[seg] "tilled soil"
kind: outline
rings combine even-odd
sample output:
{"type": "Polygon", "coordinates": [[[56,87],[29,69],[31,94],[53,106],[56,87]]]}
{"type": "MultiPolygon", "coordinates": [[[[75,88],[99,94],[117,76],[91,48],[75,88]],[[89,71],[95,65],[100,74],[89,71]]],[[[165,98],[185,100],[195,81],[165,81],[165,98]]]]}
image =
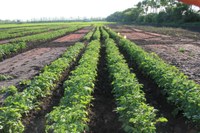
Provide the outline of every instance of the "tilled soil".
{"type": "Polygon", "coordinates": [[[9,43],[12,39],[7,39],[9,40],[1,40],[0,43],[1,44],[9,43]]]}
{"type": "Polygon", "coordinates": [[[57,39],[52,42],[59,43],[74,42],[75,42],[79,40],[85,36],[90,30],[88,29],[83,29],[76,31],[76,32],[65,36],[57,39]]]}
{"type": "Polygon", "coordinates": [[[0,81],[0,87],[6,87],[11,85],[15,85],[20,81],[29,79],[35,75],[38,74],[41,69],[42,68],[60,56],[66,49],[66,47],[59,47],[57,48],[36,48],[26,52],[18,55],[9,59],[5,60],[2,62],[0,62],[0,74],[9,75],[14,77],[13,79],[4,81],[0,81]]]}
{"type": "Polygon", "coordinates": [[[75,34],[70,34],[56,40],[54,42],[58,43],[69,42],[74,42],[79,40],[86,34],[77,34],[73,33],[75,34]]]}
{"type": "Polygon", "coordinates": [[[121,35],[126,36],[126,37],[142,47],[144,49],[149,52],[154,52],[156,53],[163,59],[167,62],[178,67],[184,73],[189,76],[189,78],[195,81],[200,84],[200,55],[200,47],[199,40],[195,40],[190,38],[178,37],[177,37],[166,35],[155,33],[147,32],[140,29],[133,28],[129,27],[118,26],[113,28],[116,32],[120,32],[121,35]]]}
{"type": "Polygon", "coordinates": [[[122,129],[122,125],[118,120],[118,114],[114,111],[116,107],[115,100],[113,95],[111,91],[112,91],[112,89],[111,82],[109,78],[109,74],[106,65],[106,57],[105,48],[103,45],[100,52],[100,60],[98,66],[98,74],[97,81],[95,85],[94,93],[93,95],[94,99],[92,102],[92,106],[90,107],[89,116],[90,117],[89,128],[90,129],[88,133],[124,133],[122,129]]]}

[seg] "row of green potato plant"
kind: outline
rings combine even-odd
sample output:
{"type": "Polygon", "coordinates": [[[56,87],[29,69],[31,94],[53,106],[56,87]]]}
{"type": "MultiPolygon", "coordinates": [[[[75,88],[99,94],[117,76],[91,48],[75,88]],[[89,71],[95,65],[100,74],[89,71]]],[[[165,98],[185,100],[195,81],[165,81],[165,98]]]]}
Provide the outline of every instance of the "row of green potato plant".
{"type": "Polygon", "coordinates": [[[33,35],[28,36],[15,39],[12,41],[10,42],[12,43],[4,44],[0,45],[0,60],[1,60],[5,57],[13,53],[15,53],[19,52],[19,51],[24,49],[27,48],[29,43],[43,43],[45,42],[66,34],[77,30],[83,27],[81,26],[73,26],[69,27],[65,29],[53,31],[39,34],[33,35]]]}
{"type": "Polygon", "coordinates": [[[99,58],[100,47],[100,43],[99,40],[93,40],[93,41],[89,43],[87,48],[85,52],[79,62],[79,64],[73,72],[72,70],[72,74],[69,79],[64,83],[65,93],[64,91],[64,96],[61,100],[59,106],[54,108],[54,110],[47,115],[47,119],[46,132],[51,131],[55,133],[65,133],[63,132],[70,133],[81,133],[87,130],[88,130],[87,123],[89,121],[88,117],[88,113],[87,110],[90,103],[93,98],[90,93],[92,93],[94,88],[94,84],[97,74],[97,66],[99,58]]]}
{"type": "MultiPolygon", "coordinates": [[[[152,133],[156,132],[156,129],[155,124],[158,122],[163,122],[168,121],[164,118],[161,118],[157,119],[156,116],[156,111],[153,107],[146,104],[145,93],[141,90],[143,85],[138,82],[135,74],[131,73],[127,63],[126,62],[124,58],[120,53],[114,41],[114,40],[107,38],[105,42],[106,50],[106,56],[107,64],[111,79],[112,79],[113,90],[112,91],[114,94],[116,101],[117,107],[116,111],[120,116],[119,120],[124,124],[122,126],[125,131],[125,132],[132,133],[152,133]]],[[[109,36],[103,29],[102,33],[104,37],[108,37],[109,36]]]]}
{"type": "Polygon", "coordinates": [[[44,98],[50,95],[51,95],[52,90],[54,90],[61,79],[63,74],[70,66],[73,61],[75,61],[81,51],[85,46],[83,43],[77,43],[73,46],[69,47],[65,53],[58,59],[54,61],[48,66],[44,67],[43,72],[41,73],[32,80],[31,81],[30,85],[26,88],[25,88],[23,92],[18,92],[13,95],[8,96],[4,101],[3,105],[0,109],[0,124],[1,132],[21,133],[24,129],[24,127],[22,123],[22,116],[27,115],[30,111],[34,109],[35,110],[39,109],[40,101],[41,98],[44,98]]]}
{"type": "Polygon", "coordinates": [[[91,37],[92,38],[95,28],[94,28],[85,36],[84,36],[82,40],[85,41],[90,41],[91,37]]]}
{"type": "Polygon", "coordinates": [[[14,53],[18,53],[17,52],[26,48],[27,48],[27,45],[23,42],[19,42],[19,43],[5,44],[0,45],[0,60],[1,60],[5,57],[14,53]]]}
{"type": "Polygon", "coordinates": [[[62,28],[66,28],[66,26],[64,27],[65,26],[61,26],[57,25],[59,26],[48,26],[40,27],[42,26],[38,27],[28,27],[21,29],[12,29],[5,31],[0,32],[0,40],[13,38],[16,37],[20,37],[30,34],[34,34],[43,32],[47,32],[51,30],[57,30],[62,28]]]}
{"type": "Polygon", "coordinates": [[[94,40],[100,40],[100,35],[101,37],[100,31],[100,27],[97,26],[95,30],[96,30],[93,35],[92,38],[94,40]]]}
{"type": "Polygon", "coordinates": [[[119,44],[128,54],[137,64],[139,67],[144,73],[145,74],[150,77],[157,83],[159,87],[163,88],[164,91],[167,95],[167,100],[176,105],[177,108],[174,110],[174,114],[178,113],[179,111],[183,111],[183,115],[191,121],[199,123],[200,121],[200,85],[191,80],[183,73],[174,66],[172,66],[166,63],[155,54],[153,53],[149,53],[145,52],[142,48],[138,46],[134,43],[117,35],[113,30],[107,29],[111,36],[117,40],[118,40],[119,44]]]}

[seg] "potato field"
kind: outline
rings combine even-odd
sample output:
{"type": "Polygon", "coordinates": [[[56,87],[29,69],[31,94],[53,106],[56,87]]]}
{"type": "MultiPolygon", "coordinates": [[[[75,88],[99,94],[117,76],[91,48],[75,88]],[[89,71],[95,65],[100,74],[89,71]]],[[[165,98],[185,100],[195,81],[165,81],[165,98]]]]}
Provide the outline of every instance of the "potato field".
{"type": "Polygon", "coordinates": [[[164,28],[157,28],[149,26],[123,25],[105,22],[61,22],[57,23],[36,23],[14,24],[0,24],[0,133],[196,133],[200,132],[200,49],[199,32],[194,32],[187,30],[164,28]]]}

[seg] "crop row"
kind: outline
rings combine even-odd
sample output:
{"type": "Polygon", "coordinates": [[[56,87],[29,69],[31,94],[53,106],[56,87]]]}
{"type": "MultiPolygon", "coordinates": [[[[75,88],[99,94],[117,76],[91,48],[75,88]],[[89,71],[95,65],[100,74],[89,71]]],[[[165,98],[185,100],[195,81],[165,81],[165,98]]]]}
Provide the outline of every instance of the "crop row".
{"type": "Polygon", "coordinates": [[[47,121],[48,125],[46,127],[46,131],[52,131],[55,133],[67,132],[80,133],[88,129],[87,125],[88,119],[87,107],[88,107],[92,99],[91,93],[92,93],[94,88],[94,84],[97,74],[97,66],[99,58],[100,44],[99,40],[94,40],[87,45],[89,45],[86,50],[84,54],[79,62],[79,64],[76,69],[72,71],[72,75],[70,76],[70,80],[68,80],[64,83],[65,93],[64,91],[64,96],[61,100],[60,105],[53,110],[52,112],[47,115],[47,121]]]}
{"type": "Polygon", "coordinates": [[[2,60],[2,58],[11,54],[12,53],[17,53],[17,52],[26,48],[27,48],[29,43],[41,43],[54,39],[52,38],[56,38],[65,34],[72,32],[81,28],[83,27],[81,26],[72,26],[65,29],[60,30],[44,33],[39,34],[23,37],[16,39],[14,39],[11,43],[5,44],[0,45],[0,60],[2,60]]]}
{"type": "Polygon", "coordinates": [[[28,88],[27,88],[22,92],[18,92],[13,95],[7,97],[4,101],[3,105],[0,109],[0,127],[3,132],[23,132],[24,128],[24,127],[21,120],[22,120],[22,116],[28,114],[31,110],[35,109],[35,110],[39,109],[39,105],[40,105],[39,99],[47,97],[49,95],[51,95],[51,91],[56,87],[58,82],[61,80],[63,72],[65,72],[70,66],[73,61],[75,61],[78,56],[80,52],[84,47],[84,43],[77,43],[73,46],[69,47],[65,53],[58,59],[54,61],[48,66],[44,67],[43,72],[41,73],[32,80],[28,88]]]}
{"type": "Polygon", "coordinates": [[[96,29],[97,32],[94,32],[93,36],[92,37],[93,40],[97,40],[95,39],[100,40],[101,35],[100,32],[100,27],[97,26],[96,29]]]}
{"type": "MultiPolygon", "coordinates": [[[[114,40],[107,38],[105,42],[106,50],[106,54],[107,64],[110,75],[112,79],[113,91],[116,101],[117,105],[117,110],[116,108],[117,114],[118,112],[120,116],[119,120],[124,124],[122,126],[125,131],[126,132],[135,133],[139,132],[144,133],[152,133],[156,131],[155,125],[157,122],[166,121],[166,120],[167,119],[163,118],[156,119],[156,110],[152,107],[147,104],[146,103],[145,95],[143,91],[141,90],[143,85],[139,83],[136,78],[136,75],[130,72],[130,70],[123,56],[123,55],[120,54],[119,50],[114,42],[114,40]]],[[[108,37],[107,33],[104,31],[102,32],[104,37],[108,37]]]]}
{"type": "Polygon", "coordinates": [[[84,36],[82,40],[85,41],[90,41],[90,38],[91,40],[95,29],[94,27],[88,34],[84,36]]]}
{"type": "Polygon", "coordinates": [[[200,92],[200,85],[195,83],[193,80],[189,80],[189,78],[181,72],[174,66],[172,66],[166,63],[155,54],[153,53],[149,53],[145,52],[142,48],[138,46],[134,43],[117,35],[113,30],[107,29],[110,35],[118,41],[121,48],[125,50],[130,57],[136,62],[139,67],[144,73],[145,74],[150,77],[157,83],[159,87],[163,88],[164,91],[167,95],[167,100],[176,105],[177,108],[176,108],[174,112],[175,114],[179,112],[179,111],[183,111],[183,115],[194,122],[200,122],[200,96],[199,98],[200,92]]]}
{"type": "Polygon", "coordinates": [[[13,53],[17,53],[17,52],[26,48],[27,48],[27,47],[26,43],[22,42],[20,42],[18,43],[6,44],[0,45],[0,60],[1,60],[5,57],[12,54],[13,53]]]}

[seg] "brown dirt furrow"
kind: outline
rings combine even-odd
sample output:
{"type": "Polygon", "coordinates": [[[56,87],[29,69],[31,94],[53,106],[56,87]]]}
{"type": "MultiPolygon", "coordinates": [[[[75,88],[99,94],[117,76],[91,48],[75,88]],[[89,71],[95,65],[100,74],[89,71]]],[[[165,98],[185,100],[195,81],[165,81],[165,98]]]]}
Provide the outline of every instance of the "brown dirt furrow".
{"type": "Polygon", "coordinates": [[[66,49],[66,47],[59,47],[55,48],[51,47],[53,48],[37,48],[33,49],[21,54],[17,55],[13,57],[0,62],[0,74],[10,75],[14,77],[12,80],[0,81],[0,88],[4,86],[5,87],[12,85],[16,85],[20,81],[29,79],[38,73],[43,67],[51,62],[60,56],[66,49]]]}
{"type": "Polygon", "coordinates": [[[12,40],[10,39],[6,40],[2,40],[1,39],[0,44],[3,44],[8,43],[12,40]]]}
{"type": "Polygon", "coordinates": [[[82,38],[90,31],[89,27],[86,27],[86,28],[79,30],[75,32],[62,37],[57,39],[52,42],[54,43],[73,43],[80,40],[82,38]]]}
{"type": "Polygon", "coordinates": [[[89,29],[82,29],[77,31],[74,33],[81,34],[85,34],[89,32],[91,30],[89,29]]]}
{"type": "Polygon", "coordinates": [[[79,40],[86,34],[71,34],[67,35],[63,37],[56,39],[58,40],[56,40],[52,42],[59,43],[70,42],[74,42],[79,40]]]}

